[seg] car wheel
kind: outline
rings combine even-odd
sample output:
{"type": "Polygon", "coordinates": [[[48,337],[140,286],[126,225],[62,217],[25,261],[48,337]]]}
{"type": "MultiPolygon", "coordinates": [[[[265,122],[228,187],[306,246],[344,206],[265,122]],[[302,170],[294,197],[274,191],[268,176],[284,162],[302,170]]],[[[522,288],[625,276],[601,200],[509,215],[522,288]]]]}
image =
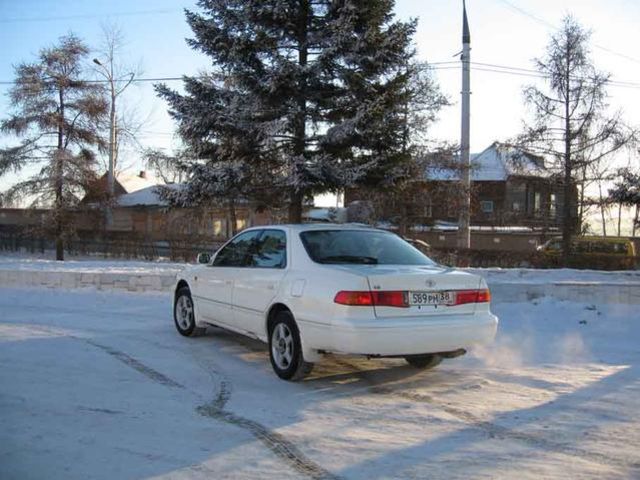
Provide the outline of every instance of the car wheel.
{"type": "Polygon", "coordinates": [[[292,314],[287,311],[281,311],[275,315],[274,319],[270,322],[269,335],[269,348],[271,364],[275,372],[281,379],[295,381],[299,380],[312,371],[313,363],[306,362],[303,357],[299,331],[292,314]]]}
{"type": "Polygon", "coordinates": [[[176,328],[181,335],[191,337],[201,335],[205,332],[206,328],[197,327],[195,321],[195,315],[194,306],[190,291],[188,287],[182,287],[177,291],[174,304],[174,320],[176,328]]]}
{"type": "Polygon", "coordinates": [[[430,369],[435,367],[442,362],[442,356],[435,354],[427,354],[423,355],[416,355],[406,356],[405,359],[407,363],[416,368],[423,369],[430,369]]]}

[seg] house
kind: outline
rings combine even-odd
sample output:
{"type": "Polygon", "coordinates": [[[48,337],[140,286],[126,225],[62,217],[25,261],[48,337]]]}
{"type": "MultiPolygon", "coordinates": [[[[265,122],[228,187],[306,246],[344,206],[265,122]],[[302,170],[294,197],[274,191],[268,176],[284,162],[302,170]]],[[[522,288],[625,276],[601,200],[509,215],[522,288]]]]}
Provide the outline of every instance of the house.
{"type": "MultiPolygon", "coordinates": [[[[168,202],[161,198],[159,188],[163,185],[151,185],[136,191],[119,195],[112,210],[113,222],[107,230],[121,232],[131,232],[155,240],[163,240],[174,237],[185,236],[205,236],[218,239],[225,239],[232,235],[232,222],[229,210],[225,205],[207,207],[179,208],[170,208],[168,202]]],[[[235,210],[235,230],[239,231],[250,226],[272,223],[272,213],[267,209],[258,207],[245,200],[238,200],[235,210]]],[[[175,190],[183,188],[183,184],[169,184],[162,187],[175,190]]]]}
{"type": "MultiPolygon", "coordinates": [[[[563,217],[564,191],[562,183],[546,165],[545,159],[514,147],[495,142],[482,152],[471,156],[472,203],[471,224],[478,225],[549,227],[559,227],[562,223],[563,217]]],[[[425,179],[433,191],[443,190],[443,185],[458,181],[457,174],[449,169],[431,168],[425,174],[425,179]]],[[[436,199],[429,198],[435,210],[432,215],[439,220],[457,221],[457,210],[444,205],[436,199]]],[[[572,205],[577,203],[575,198],[572,205]]]]}
{"type": "MultiPolygon", "coordinates": [[[[512,146],[495,142],[482,152],[471,155],[471,224],[479,226],[521,226],[545,229],[561,227],[563,220],[564,191],[562,182],[546,164],[545,159],[512,146]]],[[[418,225],[432,225],[445,222],[458,223],[461,199],[459,182],[460,175],[458,171],[448,166],[429,166],[424,173],[424,177],[418,180],[421,184],[412,202],[420,208],[412,208],[411,223],[418,225]]],[[[366,200],[366,193],[356,190],[346,193],[345,204],[358,200],[366,200]]],[[[573,216],[577,218],[577,190],[571,200],[573,216]]],[[[388,210],[394,210],[393,201],[389,201],[388,210]]]]}
{"type": "MultiPolygon", "coordinates": [[[[156,180],[150,177],[146,171],[143,170],[136,174],[124,173],[117,173],[114,178],[114,196],[117,197],[149,187],[151,187],[158,184],[156,180]]],[[[80,203],[86,205],[103,202],[105,200],[108,189],[108,172],[100,177],[89,187],[89,191],[82,199],[80,203]]]]}

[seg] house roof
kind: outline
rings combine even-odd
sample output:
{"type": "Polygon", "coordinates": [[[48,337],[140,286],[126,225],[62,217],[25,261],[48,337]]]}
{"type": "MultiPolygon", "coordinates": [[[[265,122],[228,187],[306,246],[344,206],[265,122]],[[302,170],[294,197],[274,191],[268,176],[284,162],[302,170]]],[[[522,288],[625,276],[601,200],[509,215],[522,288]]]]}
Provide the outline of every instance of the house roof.
{"type": "MultiPolygon", "coordinates": [[[[142,171],[137,174],[117,173],[114,179],[114,193],[116,197],[150,187],[157,185],[158,181],[154,178],[149,178],[146,172],[142,171]]],[[[99,203],[105,200],[108,187],[108,173],[105,173],[94,182],[90,187],[87,193],[81,201],[82,204],[86,204],[99,203]]]]}
{"type": "Polygon", "coordinates": [[[172,189],[177,190],[183,187],[183,184],[170,184],[168,185],[156,184],[151,185],[133,192],[120,195],[117,199],[117,204],[121,207],[146,206],[168,206],[168,202],[160,198],[158,191],[158,187],[166,187],[172,189]]]}
{"type": "Polygon", "coordinates": [[[122,187],[126,193],[134,192],[151,187],[157,185],[157,180],[149,177],[141,174],[117,174],[115,179],[122,187]]]}
{"type": "MultiPolygon", "coordinates": [[[[471,154],[471,181],[506,181],[510,176],[549,177],[551,173],[545,166],[543,158],[514,147],[495,142],[481,153],[471,154]]],[[[427,180],[433,180],[450,181],[459,179],[459,173],[451,168],[437,168],[429,167],[425,173],[427,180]]]]}

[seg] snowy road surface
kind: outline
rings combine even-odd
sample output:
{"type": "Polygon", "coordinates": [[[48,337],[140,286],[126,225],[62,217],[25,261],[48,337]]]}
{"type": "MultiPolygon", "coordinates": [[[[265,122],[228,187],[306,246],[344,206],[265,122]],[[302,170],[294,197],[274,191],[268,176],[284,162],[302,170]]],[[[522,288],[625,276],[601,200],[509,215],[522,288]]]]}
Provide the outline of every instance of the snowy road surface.
{"type": "Polygon", "coordinates": [[[527,303],[496,304],[493,308],[502,321],[496,345],[444,363],[433,371],[419,372],[396,360],[364,360],[352,357],[332,357],[317,365],[311,378],[297,384],[282,382],[272,373],[264,345],[217,329],[198,339],[181,338],[173,329],[169,296],[37,289],[0,289],[0,479],[256,478],[343,478],[347,479],[426,478],[640,478],[640,320],[635,306],[582,304],[540,299],[527,303]]]}

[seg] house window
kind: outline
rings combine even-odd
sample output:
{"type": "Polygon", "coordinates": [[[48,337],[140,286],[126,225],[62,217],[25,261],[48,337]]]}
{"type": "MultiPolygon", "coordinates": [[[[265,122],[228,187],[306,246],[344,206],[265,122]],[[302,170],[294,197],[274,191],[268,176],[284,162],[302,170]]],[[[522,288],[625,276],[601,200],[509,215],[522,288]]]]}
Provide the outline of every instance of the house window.
{"type": "Polygon", "coordinates": [[[557,212],[557,201],[556,194],[552,193],[551,195],[550,193],[549,205],[549,209],[550,217],[552,218],[556,218],[557,212]]]}
{"type": "Polygon", "coordinates": [[[481,209],[483,213],[493,213],[494,209],[494,202],[492,201],[481,201],[480,203],[481,209]]]}
{"type": "Polygon", "coordinates": [[[431,200],[429,198],[424,206],[423,216],[427,218],[431,218],[433,215],[432,209],[433,207],[431,200]]]}
{"type": "Polygon", "coordinates": [[[534,213],[539,213],[541,210],[541,196],[540,192],[535,192],[534,195],[534,213]]]}
{"type": "Polygon", "coordinates": [[[447,204],[447,217],[452,218],[456,218],[459,216],[459,212],[457,202],[453,202],[449,201],[447,204]]]}
{"type": "Polygon", "coordinates": [[[223,220],[217,219],[219,220],[213,220],[212,225],[212,231],[213,235],[218,236],[222,235],[224,231],[224,220],[223,220]]]}

